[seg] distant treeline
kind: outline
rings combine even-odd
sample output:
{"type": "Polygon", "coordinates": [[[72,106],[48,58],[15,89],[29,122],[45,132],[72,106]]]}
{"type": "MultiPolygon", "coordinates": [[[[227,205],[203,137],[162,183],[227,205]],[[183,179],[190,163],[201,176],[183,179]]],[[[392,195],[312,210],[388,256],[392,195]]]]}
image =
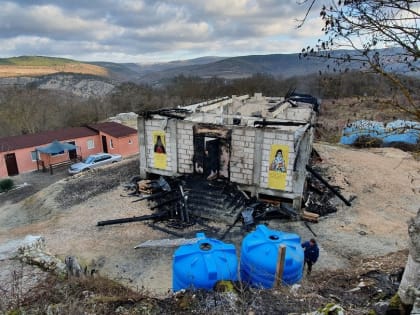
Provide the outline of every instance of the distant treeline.
{"type": "MultiPolygon", "coordinates": [[[[398,92],[387,81],[376,75],[357,72],[350,72],[336,75],[314,75],[286,79],[278,78],[264,74],[257,74],[248,78],[229,80],[221,78],[212,78],[206,79],[195,77],[178,76],[158,87],[128,83],[120,84],[113,93],[105,97],[85,99],[72,94],[59,91],[40,89],[33,86],[21,87],[7,87],[0,89],[0,137],[23,134],[93,123],[122,112],[139,112],[165,107],[171,107],[190,104],[224,96],[251,94],[259,92],[266,96],[284,96],[289,90],[294,89],[298,92],[310,94],[321,99],[337,99],[349,97],[373,96],[380,98],[389,98],[395,96],[398,92]]],[[[414,95],[420,90],[420,80],[404,76],[405,85],[410,87],[414,95]]]]}

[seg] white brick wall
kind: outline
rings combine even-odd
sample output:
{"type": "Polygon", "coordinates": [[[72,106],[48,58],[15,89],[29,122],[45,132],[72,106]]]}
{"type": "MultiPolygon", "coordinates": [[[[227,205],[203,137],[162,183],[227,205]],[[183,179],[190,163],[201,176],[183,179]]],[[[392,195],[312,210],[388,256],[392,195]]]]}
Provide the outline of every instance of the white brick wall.
{"type": "Polygon", "coordinates": [[[189,122],[177,121],[177,127],[178,153],[177,151],[178,157],[178,173],[193,173],[193,163],[192,161],[194,152],[193,141],[193,124],[189,122]]]}
{"type": "MultiPolygon", "coordinates": [[[[271,145],[276,144],[287,145],[289,149],[285,191],[292,192],[293,182],[293,167],[296,156],[294,149],[294,134],[290,131],[270,128],[263,131],[261,147],[256,153],[256,131],[255,127],[238,126],[232,127],[230,166],[231,181],[239,184],[250,185],[254,185],[254,171],[260,174],[258,183],[261,188],[268,188],[269,157],[271,149],[271,145]],[[260,170],[254,170],[254,154],[261,155],[260,170]]],[[[193,146],[193,130],[194,122],[184,121],[177,121],[176,126],[176,140],[169,131],[166,132],[167,164],[167,170],[176,173],[192,173],[194,169],[193,164],[194,147],[193,146]],[[175,140],[177,144],[177,152],[173,152],[169,144],[175,140]],[[173,170],[174,164],[175,157],[177,160],[178,170],[173,170]]],[[[164,120],[146,120],[145,124],[147,141],[147,161],[152,164],[153,162],[153,131],[158,130],[162,130],[162,126],[166,126],[164,120]]],[[[147,165],[148,168],[154,168],[154,165],[147,165]]]]}
{"type": "Polygon", "coordinates": [[[233,128],[232,134],[232,138],[231,147],[232,148],[230,165],[231,165],[230,171],[232,181],[237,183],[249,185],[253,185],[253,168],[255,145],[255,128],[238,127],[233,128]]]}

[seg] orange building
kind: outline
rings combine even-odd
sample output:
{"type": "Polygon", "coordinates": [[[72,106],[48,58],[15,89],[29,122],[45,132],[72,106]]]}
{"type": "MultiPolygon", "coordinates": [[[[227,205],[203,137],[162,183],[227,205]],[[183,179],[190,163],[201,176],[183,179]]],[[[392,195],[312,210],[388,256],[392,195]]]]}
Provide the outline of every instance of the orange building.
{"type": "Polygon", "coordinates": [[[120,154],[124,157],[130,156],[139,153],[139,148],[137,130],[115,122],[106,122],[80,127],[66,128],[58,130],[41,132],[40,133],[0,138],[0,178],[11,176],[44,168],[54,164],[80,158],[83,159],[92,154],[102,152],[120,154]],[[55,140],[76,145],[76,150],[65,151],[55,154],[47,154],[37,151],[37,148],[51,144],[55,140]]]}

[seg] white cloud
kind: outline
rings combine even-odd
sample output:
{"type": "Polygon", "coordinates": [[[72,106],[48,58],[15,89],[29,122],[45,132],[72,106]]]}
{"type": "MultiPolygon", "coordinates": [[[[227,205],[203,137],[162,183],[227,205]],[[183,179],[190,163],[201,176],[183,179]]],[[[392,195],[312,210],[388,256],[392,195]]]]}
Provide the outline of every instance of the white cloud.
{"type": "Polygon", "coordinates": [[[291,1],[265,0],[215,0],[211,1],[181,0],[92,0],[87,2],[80,0],[41,0],[30,2],[22,0],[13,2],[0,0],[0,40],[3,57],[21,54],[39,54],[63,56],[71,56],[76,59],[97,58],[104,60],[132,61],[140,59],[160,58],[171,59],[171,56],[186,56],[195,57],[207,55],[226,55],[285,52],[298,52],[310,42],[321,36],[320,18],[309,19],[301,29],[297,30],[297,18],[302,18],[304,9],[291,1]]]}

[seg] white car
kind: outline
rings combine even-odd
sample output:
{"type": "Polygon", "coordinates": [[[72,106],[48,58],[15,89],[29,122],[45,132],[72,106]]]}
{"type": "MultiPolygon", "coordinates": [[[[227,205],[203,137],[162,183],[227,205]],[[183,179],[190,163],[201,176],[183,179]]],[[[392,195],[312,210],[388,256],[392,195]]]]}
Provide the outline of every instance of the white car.
{"type": "Polygon", "coordinates": [[[84,161],[77,163],[71,165],[68,170],[69,174],[75,174],[94,168],[108,164],[114,163],[118,162],[122,160],[122,156],[120,154],[98,153],[97,154],[89,155],[84,161]]]}

